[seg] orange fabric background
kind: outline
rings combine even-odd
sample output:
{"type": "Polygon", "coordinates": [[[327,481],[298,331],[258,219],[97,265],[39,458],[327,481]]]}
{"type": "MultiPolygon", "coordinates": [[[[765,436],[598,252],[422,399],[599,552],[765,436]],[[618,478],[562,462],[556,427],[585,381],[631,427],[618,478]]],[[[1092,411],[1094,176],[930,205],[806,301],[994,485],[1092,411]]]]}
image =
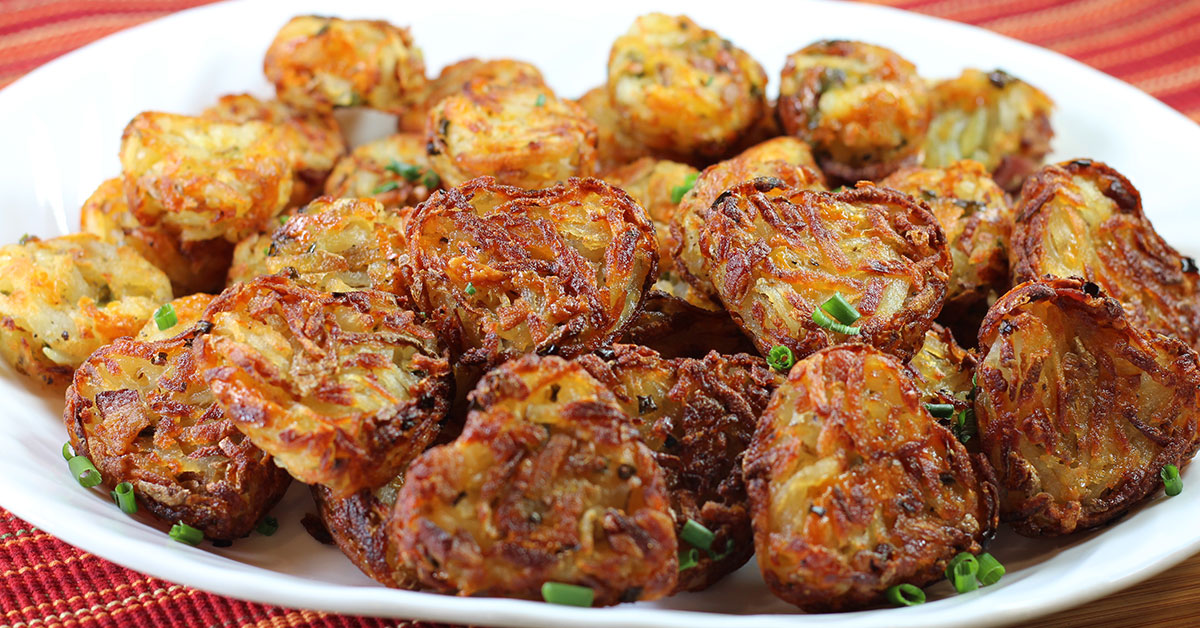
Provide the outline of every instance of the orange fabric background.
{"type": "MultiPolygon", "coordinates": [[[[397,626],[395,621],[339,616],[253,604],[216,596],[141,575],[67,545],[0,509],[0,626],[83,625],[121,626],[188,625],[216,627],[237,626],[397,626]]],[[[1143,89],[1200,122],[1200,2],[1133,0],[878,0],[885,4],[978,25],[1067,54],[1143,89]]],[[[0,0],[0,88],[55,57],[106,35],[179,10],[208,3],[204,0],[0,0]]]]}

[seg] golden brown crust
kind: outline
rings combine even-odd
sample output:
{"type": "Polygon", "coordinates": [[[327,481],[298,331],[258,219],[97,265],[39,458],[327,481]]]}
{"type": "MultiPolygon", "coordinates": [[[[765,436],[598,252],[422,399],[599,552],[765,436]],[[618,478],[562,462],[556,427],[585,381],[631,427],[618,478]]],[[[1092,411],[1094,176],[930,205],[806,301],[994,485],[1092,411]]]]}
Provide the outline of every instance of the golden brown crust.
{"type": "Polygon", "coordinates": [[[141,224],[132,214],[126,201],[123,179],[118,177],[104,181],[86,201],[81,210],[81,230],[95,235],[109,244],[130,246],[152,264],[164,272],[170,280],[175,296],[183,296],[197,292],[218,291],[223,287],[223,279],[230,264],[234,246],[223,238],[195,241],[182,241],[162,225],[149,226],[141,224]]]}
{"type": "Polygon", "coordinates": [[[716,301],[716,289],[712,284],[706,262],[700,254],[698,246],[700,234],[704,221],[702,217],[721,194],[738,184],[765,177],[777,179],[790,188],[800,189],[825,190],[825,179],[816,167],[808,145],[792,137],[780,137],[751,147],[734,157],[710,166],[700,173],[691,189],[683,196],[671,222],[671,255],[675,271],[702,295],[716,301]]]}
{"type": "Polygon", "coordinates": [[[844,610],[878,602],[887,588],[903,582],[923,586],[942,578],[947,562],[961,551],[976,553],[997,527],[997,489],[982,457],[973,459],[951,432],[931,418],[904,366],[890,356],[863,344],[827,348],[794,365],[786,382],[776,390],[745,455],[744,470],[752,512],[758,563],[768,587],[778,596],[809,611],[844,610]]]}
{"type": "Polygon", "coordinates": [[[1184,344],[1175,339],[1143,332],[1127,318],[1117,300],[1105,296],[1096,285],[1072,279],[1050,279],[1018,285],[993,306],[979,331],[980,348],[985,352],[978,369],[975,406],[982,444],[1006,492],[1001,514],[1024,535],[1059,535],[1096,526],[1116,518],[1160,487],[1159,471],[1168,463],[1182,468],[1195,455],[1200,438],[1200,358],[1184,344]]]}
{"type": "Polygon", "coordinates": [[[415,566],[422,584],[443,593],[541,599],[540,586],[549,580],[593,588],[596,606],[662,598],[674,589],[677,569],[676,538],[663,472],[610,391],[577,363],[529,354],[491,371],[472,394],[473,407],[463,433],[455,442],[430,449],[411,466],[397,501],[392,522],[402,560],[415,566]]]}
{"type": "Polygon", "coordinates": [[[972,408],[974,371],[978,361],[975,355],[959,346],[950,330],[935,323],[926,333],[922,347],[909,361],[908,366],[914,383],[921,392],[924,403],[943,404],[954,404],[956,413],[972,408]]]}
{"type": "Polygon", "coordinates": [[[629,135],[622,126],[620,115],[613,106],[606,86],[599,86],[588,91],[575,101],[582,107],[587,115],[597,127],[597,153],[598,169],[603,172],[649,155],[650,151],[629,135]]]}
{"type": "Polygon", "coordinates": [[[761,179],[735,187],[721,196],[704,216],[698,248],[709,263],[711,278],[727,310],[764,356],[776,345],[788,346],[798,359],[828,345],[864,341],[905,360],[917,350],[941,307],[951,260],[942,231],[930,211],[903,193],[867,184],[838,193],[803,191],[777,187],[778,181],[761,179]],[[852,324],[862,332],[854,337],[820,327],[812,318],[813,310],[839,292],[863,317],[852,324]]]}
{"type": "Polygon", "coordinates": [[[156,319],[152,314],[137,333],[136,340],[144,342],[154,342],[166,340],[190,331],[195,324],[203,318],[204,311],[215,297],[213,294],[198,293],[171,300],[169,304],[176,317],[176,323],[164,329],[160,329],[156,319]]]}
{"type": "Polygon", "coordinates": [[[565,185],[534,191],[500,185],[484,176],[458,188],[438,192],[419,208],[408,225],[409,258],[406,263],[416,307],[430,317],[431,323],[461,363],[492,366],[529,352],[573,357],[613,342],[638,315],[646,290],[655,278],[657,251],[651,224],[643,210],[623,192],[595,179],[570,179],[565,185]]]}
{"type": "Polygon", "coordinates": [[[415,571],[400,561],[397,552],[396,537],[390,533],[389,523],[398,492],[405,480],[402,474],[375,490],[365,489],[345,498],[333,498],[330,490],[320,485],[312,485],[311,490],[321,519],[336,545],[361,571],[378,582],[392,588],[416,589],[418,585],[415,571]]]}
{"type": "Polygon", "coordinates": [[[969,159],[983,163],[1001,187],[1012,192],[1019,190],[1023,181],[1039,167],[1048,152],[1054,133],[1049,120],[1055,104],[1048,96],[1036,88],[1000,70],[985,72],[975,69],[967,69],[957,78],[936,82],[930,90],[934,113],[924,147],[924,166],[932,168],[944,167],[955,161],[969,159]]]}
{"type": "Polygon", "coordinates": [[[619,116],[624,129],[633,139],[663,157],[703,165],[730,154],[766,114],[765,87],[768,79],[760,65],[746,53],[712,31],[702,28],[687,17],[650,13],[637,18],[628,31],[614,42],[609,56],[607,88],[612,105],[619,116]]]}
{"type": "Polygon", "coordinates": [[[478,79],[496,88],[513,85],[546,86],[540,70],[530,63],[509,59],[484,60],[476,58],[467,58],[444,67],[437,78],[430,81],[419,102],[399,115],[397,129],[403,133],[420,134],[424,132],[428,111],[444,98],[462,91],[469,82],[478,79]]]}
{"type": "Polygon", "coordinates": [[[162,342],[144,342],[122,337],[95,352],[76,370],[73,383],[67,392],[64,420],[75,452],[88,457],[100,472],[108,490],[123,482],[132,483],[138,505],[166,523],[182,522],[199,529],[210,539],[231,540],[250,534],[261,517],[283,496],[291,477],[237,430],[216,402],[197,370],[191,346],[199,333],[195,329],[162,342]]]}
{"type": "Polygon", "coordinates": [[[814,43],[789,56],[781,75],[780,96],[777,107],[779,119],[786,132],[811,144],[824,173],[837,183],[853,183],[861,179],[878,180],[900,167],[918,164],[931,115],[928,89],[912,64],[887,48],[853,41],[827,40],[814,43]]]}
{"type": "Polygon", "coordinates": [[[329,112],[321,112],[310,109],[296,109],[276,100],[262,101],[249,94],[231,94],[220,97],[216,105],[206,108],[201,117],[222,122],[239,123],[258,121],[274,124],[279,128],[283,143],[288,148],[295,176],[290,205],[303,205],[319,195],[334,164],[347,152],[347,145],[336,118],[329,112]]]}
{"type": "Polygon", "coordinates": [[[261,122],[234,124],[166,113],[144,112],[135,117],[124,130],[120,152],[126,199],[133,214],[144,226],[159,225],[185,242],[221,238],[235,242],[253,233],[284,208],[292,193],[293,175],[290,153],[277,126],[261,122]]]}
{"type": "Polygon", "coordinates": [[[1103,163],[1085,159],[1046,166],[1027,180],[1017,204],[1013,243],[1012,271],[1014,283],[1045,277],[1078,277],[1095,283],[1123,305],[1132,323],[1143,329],[1177,337],[1194,348],[1200,348],[1200,275],[1193,260],[1183,257],[1160,237],[1142,211],[1140,194],[1127,178],[1103,163]]]}
{"type": "Polygon", "coordinates": [[[451,396],[450,368],[443,344],[389,293],[370,291],[327,294],[300,287],[282,276],[266,276],[229,288],[212,302],[204,315],[212,330],[197,341],[197,358],[203,376],[234,424],[298,480],[329,487],[336,498],[388,482],[436,437],[451,396]]]}
{"type": "Polygon", "coordinates": [[[434,105],[428,114],[425,131],[430,162],[448,186],[456,186],[479,176],[493,176],[502,184],[534,189],[543,188],[576,176],[590,176],[596,173],[596,127],[580,106],[573,102],[560,99],[547,86],[519,84],[498,88],[481,77],[468,82],[460,92],[450,95],[434,105]]]}
{"type": "Polygon", "coordinates": [[[623,190],[645,209],[654,226],[659,247],[659,275],[673,271],[670,254],[674,247],[670,231],[670,223],[680,203],[675,198],[680,198],[677,191],[684,191],[697,179],[699,172],[690,166],[666,160],[658,160],[646,157],[605,173],[602,178],[610,184],[623,190]]]}
{"type": "Polygon", "coordinates": [[[19,372],[34,378],[48,386],[64,386],[70,383],[73,370],[95,350],[119,337],[134,335],[155,309],[171,299],[170,283],[165,275],[129,247],[109,245],[92,234],[71,234],[47,240],[32,238],[23,243],[0,247],[0,354],[19,372]]]}
{"type": "Polygon", "coordinates": [[[352,20],[314,16],[296,16],[280,29],[264,58],[264,74],[274,84],[278,99],[301,110],[329,111],[336,107],[363,105],[391,113],[401,113],[416,102],[424,91],[427,82],[422,52],[415,46],[409,29],[394,26],[384,21],[352,20]]]}
{"type": "Polygon", "coordinates": [[[905,168],[890,175],[880,183],[923,201],[929,206],[945,233],[953,262],[942,315],[943,320],[954,320],[968,315],[973,309],[993,302],[1009,289],[1008,253],[1013,221],[1013,213],[1002,189],[995,184],[982,164],[974,161],[960,161],[946,165],[943,169],[905,168]]]}
{"type": "MultiPolygon", "coordinates": [[[[344,292],[367,289],[381,290],[396,295],[404,307],[408,302],[408,284],[401,271],[401,260],[406,248],[404,233],[408,212],[387,211],[378,201],[367,198],[342,198],[320,197],[288,219],[272,235],[262,258],[257,258],[258,250],[246,251],[258,259],[245,261],[248,265],[243,273],[272,274],[286,273],[298,285],[326,292],[344,292]]],[[[246,246],[264,246],[261,241],[246,246]]]]}
{"type": "Polygon", "coordinates": [[[358,146],[350,155],[339,160],[325,183],[324,194],[338,198],[374,198],[388,209],[395,210],[416,205],[425,200],[435,191],[441,188],[441,179],[433,169],[426,153],[426,142],[423,134],[396,134],[358,146]]]}
{"type": "Polygon", "coordinates": [[[625,413],[632,418],[663,471],[673,510],[677,537],[690,518],[716,534],[710,551],[701,551],[697,565],[679,573],[675,592],[703,590],[744,564],[753,553],[752,531],[742,472],[742,454],[754,433],[758,420],[781,378],[770,371],[761,358],[744,354],[729,356],[710,353],[701,359],[666,359],[644,346],[616,345],[610,350],[579,357],[578,362],[614,393],[625,413]]]}

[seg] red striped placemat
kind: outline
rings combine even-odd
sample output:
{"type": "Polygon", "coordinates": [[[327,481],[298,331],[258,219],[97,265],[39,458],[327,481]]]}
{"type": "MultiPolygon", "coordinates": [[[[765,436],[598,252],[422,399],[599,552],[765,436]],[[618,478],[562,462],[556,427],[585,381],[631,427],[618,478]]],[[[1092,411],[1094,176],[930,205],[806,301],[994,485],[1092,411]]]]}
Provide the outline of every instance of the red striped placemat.
{"type": "MultiPolygon", "coordinates": [[[[249,603],[209,594],[130,571],[66,544],[0,509],[0,627],[29,628],[40,626],[201,626],[206,628],[388,626],[435,628],[430,624],[342,616],[249,603]]],[[[1200,2],[1129,0],[883,0],[876,2],[977,25],[1067,54],[1143,89],[1200,122],[1200,2]]],[[[208,3],[202,0],[0,0],[0,88],[55,57],[106,35],[179,10],[208,3]]],[[[1128,592],[1102,603],[1055,616],[1048,621],[1056,625],[1126,625],[1156,618],[1166,625],[1196,625],[1194,604],[1166,604],[1172,592],[1200,585],[1200,561],[1194,558],[1178,570],[1139,587],[1141,593],[1150,593],[1156,603],[1125,613],[1120,609],[1136,604],[1137,593],[1128,592]]]]}

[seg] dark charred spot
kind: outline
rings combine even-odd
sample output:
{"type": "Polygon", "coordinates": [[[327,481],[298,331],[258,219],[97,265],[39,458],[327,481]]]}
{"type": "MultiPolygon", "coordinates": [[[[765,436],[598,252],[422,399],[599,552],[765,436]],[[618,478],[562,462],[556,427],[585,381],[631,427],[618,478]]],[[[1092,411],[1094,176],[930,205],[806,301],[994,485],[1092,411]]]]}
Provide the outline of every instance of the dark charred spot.
{"type": "Polygon", "coordinates": [[[1076,159],[1069,162],[1069,165],[1086,168],[1092,166],[1093,162],[1091,159],[1085,159],[1076,159]]]}
{"type": "Polygon", "coordinates": [[[158,366],[165,364],[167,359],[167,354],[164,352],[158,352],[151,360],[151,364],[158,366]]]}
{"type": "Polygon", "coordinates": [[[716,206],[722,204],[729,198],[733,195],[730,190],[726,190],[719,195],[714,202],[712,206],[716,206]]]}
{"type": "Polygon", "coordinates": [[[652,397],[639,395],[637,396],[638,404],[638,411],[639,415],[655,411],[659,408],[652,397]]]}
{"type": "Polygon", "coordinates": [[[448,119],[442,118],[439,122],[439,134],[444,136],[447,134],[450,123],[448,119]]]}
{"type": "Polygon", "coordinates": [[[1181,270],[1185,273],[1195,273],[1200,272],[1200,268],[1198,268],[1194,259],[1190,257],[1183,257],[1181,260],[1181,270]]]}
{"type": "Polygon", "coordinates": [[[432,156],[439,155],[441,152],[437,146],[435,142],[431,141],[426,144],[426,154],[432,156]]]}
{"type": "Polygon", "coordinates": [[[893,549],[891,545],[887,543],[881,543],[875,546],[874,551],[876,554],[882,557],[886,560],[890,558],[892,554],[893,549]]]}
{"type": "Polygon", "coordinates": [[[61,334],[61,338],[64,340],[69,340],[70,336],[68,331],[63,331],[61,334]]]}
{"type": "Polygon", "coordinates": [[[437,399],[430,395],[424,395],[417,401],[417,408],[424,410],[428,410],[434,408],[437,403],[437,399]]]}
{"type": "Polygon", "coordinates": [[[950,485],[954,484],[955,480],[954,475],[947,472],[939,474],[939,478],[942,483],[946,485],[950,485]]]}
{"type": "Polygon", "coordinates": [[[668,434],[664,441],[664,447],[668,450],[677,450],[679,446],[679,442],[672,434],[668,434]]]}
{"type": "Polygon", "coordinates": [[[540,513],[536,512],[531,512],[528,516],[528,521],[536,526],[542,522],[542,517],[540,513]]]}
{"type": "Polygon", "coordinates": [[[457,506],[468,494],[464,491],[457,494],[452,503],[452,505],[457,506]]]}
{"type": "Polygon", "coordinates": [[[636,469],[632,465],[626,464],[621,464],[617,470],[618,477],[623,480],[627,480],[636,475],[636,469]]]}
{"type": "Polygon", "coordinates": [[[1097,284],[1090,282],[1083,282],[1082,289],[1085,294],[1091,297],[1098,297],[1100,294],[1100,288],[1097,284]]]}
{"type": "Polygon", "coordinates": [[[290,279],[298,279],[299,275],[298,271],[292,266],[287,266],[284,271],[290,279]]]}
{"type": "Polygon", "coordinates": [[[206,334],[211,332],[213,328],[213,324],[210,322],[205,320],[201,320],[196,323],[195,328],[200,334],[206,334]]]}
{"type": "Polygon", "coordinates": [[[607,360],[612,360],[615,356],[615,352],[612,348],[608,347],[598,349],[593,353],[602,359],[607,360]]]}
{"type": "Polygon", "coordinates": [[[815,505],[811,505],[809,509],[811,513],[819,517],[823,517],[826,513],[826,509],[824,507],[815,505]]]}
{"type": "Polygon", "coordinates": [[[635,602],[640,598],[643,588],[639,586],[626,588],[621,594],[619,600],[620,602],[625,603],[635,602]]]}
{"type": "Polygon", "coordinates": [[[1005,321],[1000,324],[999,330],[1002,335],[1010,335],[1016,328],[1007,321],[1005,321]]]}
{"type": "Polygon", "coordinates": [[[404,419],[401,424],[401,429],[405,431],[412,429],[415,425],[415,421],[411,419],[404,419]]]}
{"type": "Polygon", "coordinates": [[[561,386],[557,384],[552,384],[550,388],[549,400],[552,402],[556,402],[559,393],[561,389],[561,386]]]}
{"type": "Polygon", "coordinates": [[[996,69],[988,74],[987,77],[990,83],[995,87],[999,89],[1002,89],[1017,79],[1001,69],[996,69]]]}
{"type": "Polygon", "coordinates": [[[776,189],[782,189],[787,187],[786,183],[780,179],[775,177],[757,177],[752,182],[756,190],[760,192],[767,192],[776,189]]]}
{"type": "Polygon", "coordinates": [[[1121,181],[1117,179],[1114,179],[1109,182],[1108,188],[1104,190],[1104,194],[1111,199],[1122,209],[1128,211],[1136,210],[1138,204],[1138,200],[1134,193],[1121,181]]]}
{"type": "Polygon", "coordinates": [[[553,343],[543,348],[540,348],[537,352],[538,355],[543,356],[555,355],[558,351],[557,345],[553,343]]]}

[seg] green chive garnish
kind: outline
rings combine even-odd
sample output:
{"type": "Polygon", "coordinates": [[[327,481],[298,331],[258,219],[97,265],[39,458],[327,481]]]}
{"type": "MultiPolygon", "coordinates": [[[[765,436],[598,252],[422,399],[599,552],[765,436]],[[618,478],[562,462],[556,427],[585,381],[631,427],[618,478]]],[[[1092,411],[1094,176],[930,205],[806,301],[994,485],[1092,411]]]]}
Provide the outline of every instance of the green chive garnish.
{"type": "Polygon", "coordinates": [[[21,236],[18,241],[19,245],[24,245],[31,241],[37,238],[27,233],[21,236]]]}
{"type": "Polygon", "coordinates": [[[61,452],[64,460],[70,461],[75,455],[73,448],[71,446],[70,441],[63,444],[61,452]]]}
{"type": "Polygon", "coordinates": [[[440,178],[438,174],[432,170],[428,170],[422,179],[422,183],[429,191],[437,187],[440,182],[440,178]]]}
{"type": "Polygon", "coordinates": [[[817,325],[825,329],[845,335],[858,335],[861,330],[859,327],[851,327],[834,320],[820,308],[813,309],[812,319],[817,325]]]}
{"type": "Polygon", "coordinates": [[[996,583],[1002,578],[1006,571],[1003,565],[989,553],[982,553],[977,557],[979,564],[979,568],[977,576],[981,585],[985,586],[989,586],[996,583]]]}
{"type": "Polygon", "coordinates": [[[373,195],[381,194],[395,190],[399,188],[399,183],[395,181],[390,181],[385,183],[378,186],[371,191],[373,195]]]}
{"type": "Polygon", "coordinates": [[[71,472],[81,486],[85,488],[90,488],[102,483],[102,477],[100,473],[93,464],[87,457],[77,455],[68,460],[68,465],[71,472]]]}
{"type": "Polygon", "coordinates": [[[861,314],[838,292],[834,296],[827,300],[821,305],[821,309],[842,324],[849,325],[855,322],[861,318],[861,314]]]}
{"type": "Polygon", "coordinates": [[[979,587],[976,577],[980,566],[976,557],[966,552],[962,552],[953,558],[948,565],[945,573],[947,578],[958,593],[964,593],[975,590],[979,587]]]}
{"type": "Polygon", "coordinates": [[[688,519],[685,523],[680,533],[680,538],[697,549],[709,550],[715,537],[714,533],[701,524],[692,519],[688,519]]]}
{"type": "Polygon", "coordinates": [[[922,589],[910,584],[905,583],[889,587],[884,594],[887,600],[898,606],[913,606],[922,604],[927,600],[922,589]]]}
{"type": "Polygon", "coordinates": [[[194,546],[199,544],[203,539],[203,533],[198,529],[188,525],[181,521],[171,527],[168,535],[175,541],[194,546]]]}
{"type": "Polygon", "coordinates": [[[944,404],[926,403],[924,406],[934,418],[949,418],[954,415],[955,409],[953,404],[944,404]]]}
{"type": "Polygon", "coordinates": [[[1175,496],[1180,494],[1183,489],[1183,484],[1177,467],[1171,464],[1167,464],[1161,469],[1160,476],[1164,483],[1164,489],[1167,496],[1175,496]]]}
{"type": "Polygon", "coordinates": [[[793,365],[795,361],[794,356],[790,348],[782,345],[776,345],[769,351],[767,361],[769,366],[779,371],[784,372],[788,371],[793,365]]]}
{"type": "Polygon", "coordinates": [[[678,569],[680,572],[697,566],[699,557],[698,549],[693,548],[689,548],[685,550],[680,550],[678,557],[679,564],[678,569]]]}
{"type": "Polygon", "coordinates": [[[166,330],[176,325],[178,321],[176,311],[171,303],[166,303],[153,313],[153,318],[159,330],[166,330]]]}
{"type": "Polygon", "coordinates": [[[538,94],[538,95],[535,101],[535,106],[540,107],[544,106],[546,99],[544,94],[538,94]]]}
{"type": "Polygon", "coordinates": [[[950,427],[953,433],[961,443],[965,444],[973,437],[977,434],[978,428],[974,410],[969,408],[960,412],[955,419],[955,423],[950,427]]]}
{"type": "Polygon", "coordinates": [[[411,182],[415,181],[420,178],[421,168],[420,166],[392,160],[389,165],[384,168],[398,175],[411,182]]]}
{"type": "Polygon", "coordinates": [[[473,285],[474,284],[469,282],[465,287],[464,292],[468,295],[472,295],[476,294],[477,290],[473,285]]]}
{"type": "Polygon", "coordinates": [[[111,495],[115,502],[122,511],[128,514],[132,514],[137,512],[137,505],[132,484],[128,482],[122,482],[116,486],[111,495]]]}
{"type": "Polygon", "coordinates": [[[693,188],[696,182],[698,175],[697,173],[693,173],[686,176],[684,182],[680,185],[672,187],[671,194],[672,203],[676,204],[680,203],[684,195],[693,188]]]}
{"type": "Polygon", "coordinates": [[[278,520],[272,516],[266,516],[256,525],[256,532],[264,536],[271,536],[278,530],[279,526],[278,520]]]}
{"type": "Polygon", "coordinates": [[[557,582],[547,582],[542,585],[541,591],[543,598],[547,603],[584,607],[592,607],[594,599],[594,592],[591,588],[557,582]]]}

